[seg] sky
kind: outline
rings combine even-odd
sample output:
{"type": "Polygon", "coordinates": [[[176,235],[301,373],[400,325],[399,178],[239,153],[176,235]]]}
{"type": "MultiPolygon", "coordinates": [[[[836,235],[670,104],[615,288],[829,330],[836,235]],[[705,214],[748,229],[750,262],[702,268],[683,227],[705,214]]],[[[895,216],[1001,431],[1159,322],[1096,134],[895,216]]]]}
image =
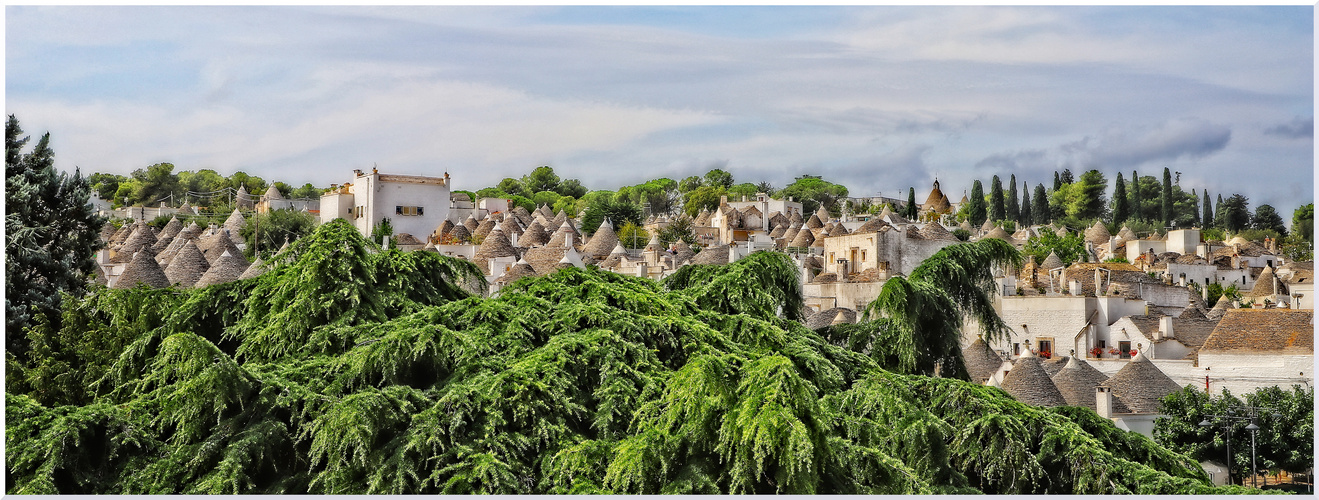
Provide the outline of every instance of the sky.
{"type": "Polygon", "coordinates": [[[913,185],[921,202],[935,178],[955,200],[978,178],[987,186],[992,175],[1050,187],[1056,169],[1161,176],[1165,166],[1179,173],[1182,188],[1245,194],[1253,206],[1272,203],[1288,220],[1293,209],[1314,199],[1314,16],[1312,7],[425,7],[5,7],[5,107],[31,135],[50,131],[58,168],[125,174],[158,162],[172,162],[178,170],[240,171],[293,185],[346,183],[355,169],[452,177],[456,189],[476,190],[546,165],[592,189],[613,189],[659,177],[678,179],[723,167],[740,183],[766,181],[781,188],[805,173],[848,186],[853,196],[905,197],[913,185]]]}

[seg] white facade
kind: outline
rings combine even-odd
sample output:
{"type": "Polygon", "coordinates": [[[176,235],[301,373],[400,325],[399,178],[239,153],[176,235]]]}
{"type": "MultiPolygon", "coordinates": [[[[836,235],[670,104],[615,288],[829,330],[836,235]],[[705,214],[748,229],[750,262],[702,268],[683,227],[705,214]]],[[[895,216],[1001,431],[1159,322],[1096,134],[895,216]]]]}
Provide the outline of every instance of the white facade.
{"type": "Polygon", "coordinates": [[[395,234],[408,233],[420,239],[429,235],[450,215],[450,182],[447,172],[443,178],[409,175],[380,174],[374,170],[368,173],[357,170],[352,182],[331,191],[321,197],[321,223],[327,222],[336,218],[342,218],[351,221],[361,234],[369,236],[373,228],[385,218],[389,218],[395,234]]]}
{"type": "Polygon", "coordinates": [[[789,217],[794,213],[801,214],[806,218],[810,218],[803,213],[802,203],[788,200],[779,200],[771,198],[765,193],[757,193],[754,198],[749,198],[744,196],[742,201],[728,201],[727,204],[736,210],[740,211],[750,206],[755,206],[766,220],[776,212],[781,212],[785,217],[789,217]]]}

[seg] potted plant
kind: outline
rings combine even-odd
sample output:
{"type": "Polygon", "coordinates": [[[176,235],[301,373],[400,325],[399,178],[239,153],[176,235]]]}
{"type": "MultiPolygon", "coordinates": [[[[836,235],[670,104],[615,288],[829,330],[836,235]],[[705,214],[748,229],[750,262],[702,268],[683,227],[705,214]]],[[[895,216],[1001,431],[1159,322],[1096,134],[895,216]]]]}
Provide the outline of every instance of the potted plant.
{"type": "Polygon", "coordinates": [[[1116,355],[1120,354],[1120,350],[1115,347],[1109,349],[1109,354],[1116,355]]]}
{"type": "Polygon", "coordinates": [[[1137,355],[1138,351],[1134,349],[1132,349],[1129,354],[1130,354],[1130,356],[1134,357],[1137,355]]]}
{"type": "Polygon", "coordinates": [[[1103,351],[1102,349],[1098,347],[1093,347],[1089,352],[1092,358],[1097,358],[1095,359],[1101,358],[1101,355],[1103,351]]]}
{"type": "Polygon", "coordinates": [[[1051,359],[1051,352],[1046,350],[1042,351],[1040,351],[1040,356],[1047,359],[1051,359]]]}

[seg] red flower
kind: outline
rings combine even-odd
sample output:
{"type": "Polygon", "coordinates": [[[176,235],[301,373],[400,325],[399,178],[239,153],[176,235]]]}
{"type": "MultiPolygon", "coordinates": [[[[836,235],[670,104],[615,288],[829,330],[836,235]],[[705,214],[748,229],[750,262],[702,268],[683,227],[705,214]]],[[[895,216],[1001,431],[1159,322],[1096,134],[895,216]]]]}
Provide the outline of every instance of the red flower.
{"type": "Polygon", "coordinates": [[[1137,355],[1138,351],[1133,349],[1133,350],[1130,351],[1130,355],[1134,357],[1135,356],[1137,355]]]}

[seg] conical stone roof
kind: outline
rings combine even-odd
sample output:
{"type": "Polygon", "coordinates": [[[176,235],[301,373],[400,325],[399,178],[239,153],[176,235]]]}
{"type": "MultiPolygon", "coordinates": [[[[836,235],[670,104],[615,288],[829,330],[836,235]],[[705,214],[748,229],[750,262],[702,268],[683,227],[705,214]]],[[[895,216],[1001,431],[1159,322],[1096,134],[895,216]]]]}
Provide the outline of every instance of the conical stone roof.
{"type": "Polygon", "coordinates": [[[788,225],[783,224],[775,226],[770,232],[769,236],[775,239],[782,238],[788,229],[788,225]]]}
{"type": "Polygon", "coordinates": [[[442,237],[446,235],[455,227],[454,223],[445,218],[435,230],[434,233],[437,236],[442,237]]]}
{"type": "Polygon", "coordinates": [[[465,226],[468,231],[468,235],[469,237],[476,231],[480,224],[475,218],[473,214],[469,214],[469,217],[463,221],[462,225],[465,226]]]}
{"type": "Polygon", "coordinates": [[[1066,356],[1058,356],[1056,355],[1051,358],[1042,361],[1041,365],[1045,370],[1046,374],[1051,378],[1060,371],[1072,357],[1066,356]]]}
{"type": "Polygon", "coordinates": [[[1068,405],[1088,407],[1093,410],[1097,409],[1096,404],[1096,387],[1109,378],[1104,374],[1076,356],[1072,356],[1063,368],[1050,378],[1064,398],[1068,405]]]}
{"type": "Polygon", "coordinates": [[[1046,373],[1041,363],[1041,359],[1034,355],[1030,355],[1019,358],[1002,382],[1002,388],[1021,402],[1032,405],[1048,407],[1065,405],[1066,401],[1046,373]]]}
{"type": "Polygon", "coordinates": [[[519,247],[527,248],[544,245],[550,240],[550,236],[543,226],[539,221],[533,221],[527,228],[525,232],[519,237],[518,244],[519,247]]]}
{"type": "Polygon", "coordinates": [[[203,253],[213,267],[223,253],[227,252],[233,255],[241,255],[241,251],[236,246],[230,237],[227,230],[223,230],[216,235],[216,241],[211,248],[207,249],[203,253]]]}
{"type": "Polygon", "coordinates": [[[791,224],[791,220],[780,212],[775,212],[768,220],[769,228],[772,230],[781,226],[785,227],[791,224]]]}
{"type": "Polygon", "coordinates": [[[963,360],[972,381],[983,384],[995,375],[1003,363],[1003,359],[982,340],[982,339],[978,338],[963,350],[963,360]]]}
{"type": "Polygon", "coordinates": [[[172,217],[161,230],[159,234],[157,234],[157,241],[162,240],[171,239],[179,234],[184,228],[183,224],[176,217],[172,217]]]}
{"type": "Polygon", "coordinates": [[[793,212],[789,217],[790,223],[795,224],[804,224],[806,219],[802,216],[800,212],[793,212]]]}
{"type": "Polygon", "coordinates": [[[164,272],[149,254],[149,252],[142,251],[133,255],[131,259],[110,289],[128,289],[135,288],[139,282],[151,288],[164,288],[169,286],[169,281],[164,272]]]}
{"type": "Polygon", "coordinates": [[[822,223],[830,221],[832,217],[828,210],[827,211],[822,204],[817,210],[815,214],[819,219],[822,223]]]}
{"type": "Polygon", "coordinates": [[[811,229],[818,229],[823,227],[823,221],[819,218],[818,214],[814,214],[805,222],[804,227],[811,229]]]}
{"type": "Polygon", "coordinates": [[[958,225],[959,229],[966,230],[964,231],[970,232],[974,229],[973,228],[969,222],[964,220],[958,225]]]}
{"type": "Polygon", "coordinates": [[[1118,236],[1121,242],[1136,240],[1137,236],[1134,232],[1124,225],[1119,231],[1118,236]]]}
{"type": "Polygon", "coordinates": [[[209,263],[201,252],[192,241],[187,241],[181,248],[165,269],[165,275],[171,285],[177,285],[183,288],[192,288],[201,277],[210,267],[209,263]]]}
{"type": "Polygon", "coordinates": [[[1051,252],[1045,259],[1041,265],[1041,269],[1046,272],[1050,270],[1055,269],[1064,265],[1060,258],[1056,254],[1056,252],[1051,252]]]}
{"type": "Polygon", "coordinates": [[[675,266],[679,266],[688,262],[695,256],[695,254],[689,245],[684,242],[679,242],[677,246],[678,248],[674,256],[674,262],[675,266]]]}
{"type": "Polygon", "coordinates": [[[131,235],[134,228],[134,224],[129,224],[125,223],[117,230],[111,240],[111,243],[116,244],[123,244],[131,235]]]}
{"type": "Polygon", "coordinates": [[[269,270],[264,260],[258,257],[256,261],[252,262],[244,272],[237,278],[240,280],[252,278],[262,275],[269,270]]]}
{"type": "Polygon", "coordinates": [[[608,218],[605,218],[601,223],[587,245],[583,248],[583,253],[594,258],[602,259],[607,257],[611,253],[615,246],[619,246],[619,240],[608,218]]]}
{"type": "Polygon", "coordinates": [[[931,220],[918,231],[928,240],[943,241],[960,241],[955,236],[936,221],[931,220]]]}
{"type": "Polygon", "coordinates": [[[529,226],[533,219],[531,214],[525,208],[518,206],[511,210],[512,215],[513,215],[522,223],[524,227],[529,226]]]}
{"type": "Polygon", "coordinates": [[[115,235],[118,230],[110,223],[106,222],[103,226],[99,234],[99,239],[103,242],[107,244],[111,243],[115,235]]]}
{"type": "Polygon", "coordinates": [[[495,280],[496,283],[503,285],[510,284],[523,277],[530,276],[537,276],[535,271],[524,259],[519,261],[508,271],[495,280]]]}
{"type": "Polygon", "coordinates": [[[803,229],[797,232],[797,233],[793,240],[787,245],[790,247],[794,247],[805,248],[811,246],[815,239],[811,231],[803,229]]]}
{"type": "Polygon", "coordinates": [[[506,236],[512,237],[514,235],[519,235],[519,236],[525,232],[517,216],[515,215],[510,215],[501,222],[499,226],[506,236]]]}
{"type": "Polygon", "coordinates": [[[1102,221],[1097,220],[1093,226],[1085,231],[1085,239],[1086,241],[1096,245],[1101,245],[1109,242],[1111,235],[1102,222],[1102,221]]]}
{"type": "Polygon", "coordinates": [[[457,225],[447,234],[459,244],[467,244],[471,242],[471,233],[464,223],[463,225],[457,225]]]}
{"type": "Polygon", "coordinates": [[[153,257],[152,246],[158,241],[145,223],[138,223],[135,226],[131,235],[120,247],[115,257],[111,259],[111,263],[121,263],[130,261],[139,250],[147,249],[148,257],[153,257]]]}
{"type": "Polygon", "coordinates": [[[652,235],[646,246],[643,250],[643,252],[664,252],[664,248],[660,242],[658,237],[658,233],[652,235]]]}
{"type": "Polygon", "coordinates": [[[995,227],[992,220],[986,219],[984,223],[981,225],[980,230],[985,233],[992,231],[995,227]]]}
{"type": "Polygon", "coordinates": [[[997,239],[1005,241],[1012,242],[1010,235],[1001,227],[995,227],[984,235],[981,239],[997,239]]]}
{"type": "Polygon", "coordinates": [[[245,185],[240,185],[237,191],[235,198],[236,206],[239,208],[251,210],[254,206],[254,203],[250,194],[246,189],[245,185]]]}
{"type": "Polygon", "coordinates": [[[1255,282],[1251,290],[1247,293],[1243,294],[1244,297],[1256,298],[1261,297],[1272,297],[1276,293],[1274,280],[1275,274],[1273,268],[1269,266],[1265,266],[1255,282]]]}
{"type": "Polygon", "coordinates": [[[840,223],[830,229],[828,236],[832,237],[841,236],[849,234],[845,227],[840,223]]]}
{"type": "Polygon", "coordinates": [[[555,216],[548,227],[552,227],[559,228],[568,220],[566,213],[561,209],[555,216]]]}
{"type": "Polygon", "coordinates": [[[1065,237],[1069,234],[1065,227],[1060,226],[1054,231],[1056,236],[1061,237],[1065,237]]]}
{"type": "Polygon", "coordinates": [[[493,217],[487,216],[478,226],[472,235],[474,240],[483,238],[487,236],[497,224],[493,217]]]}
{"type": "Polygon", "coordinates": [[[729,245],[721,245],[703,249],[692,258],[690,264],[725,264],[729,263],[729,245]]]}
{"type": "Polygon", "coordinates": [[[210,285],[226,283],[238,280],[249,265],[247,261],[241,257],[226,250],[222,252],[213,264],[197,281],[196,288],[203,288],[210,285]]]}
{"type": "Polygon", "coordinates": [[[793,224],[783,233],[782,239],[785,240],[785,244],[790,244],[796,237],[798,233],[802,230],[801,226],[797,224],[793,224]]]}
{"type": "Polygon", "coordinates": [[[504,234],[502,229],[496,228],[490,231],[479,247],[474,257],[474,261],[485,271],[489,274],[488,264],[488,259],[502,257],[517,257],[517,252],[504,234]]]}
{"type": "Polygon", "coordinates": [[[876,232],[888,225],[888,224],[878,217],[872,217],[856,229],[853,233],[865,233],[876,232]]]}
{"type": "Polygon", "coordinates": [[[238,235],[246,223],[246,220],[239,210],[236,208],[226,220],[223,224],[222,227],[229,230],[231,235],[238,235]]]}
{"type": "Polygon", "coordinates": [[[155,256],[155,260],[162,266],[167,266],[185,243],[193,241],[195,244],[196,228],[192,227],[186,227],[177,235],[171,239],[169,244],[155,256]]]}
{"type": "Polygon", "coordinates": [[[284,199],[282,195],[279,191],[274,184],[271,184],[264,195],[265,201],[278,200],[284,199]]]}
{"type": "Polygon", "coordinates": [[[1120,400],[1130,413],[1158,413],[1160,405],[1160,399],[1182,388],[1171,379],[1140,352],[1120,370],[1112,377],[1104,381],[1101,385],[1110,387],[1115,400],[1120,400]]]}

